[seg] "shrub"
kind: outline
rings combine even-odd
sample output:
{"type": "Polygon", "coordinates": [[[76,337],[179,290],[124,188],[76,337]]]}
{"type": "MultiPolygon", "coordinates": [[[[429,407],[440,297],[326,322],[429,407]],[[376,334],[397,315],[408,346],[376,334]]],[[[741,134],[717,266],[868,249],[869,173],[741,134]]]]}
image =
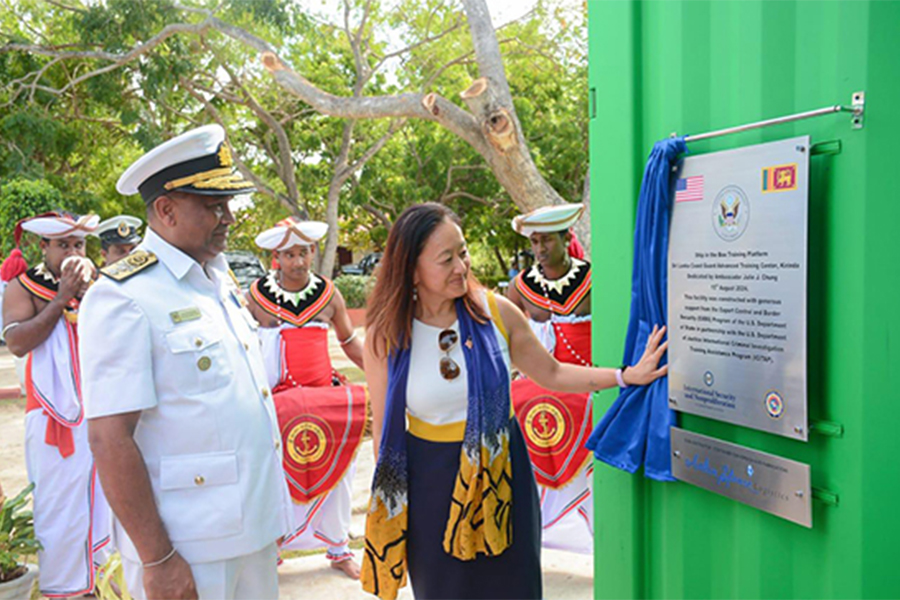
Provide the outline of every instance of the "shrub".
{"type": "Polygon", "coordinates": [[[0,583],[16,579],[24,573],[23,558],[27,556],[36,554],[41,547],[34,534],[33,513],[24,509],[27,504],[29,495],[35,489],[32,482],[28,487],[13,499],[0,498],[0,583]]]}
{"type": "MultiPolygon", "coordinates": [[[[0,221],[3,225],[3,229],[0,233],[0,255],[6,257],[15,246],[13,231],[16,224],[21,219],[52,210],[65,207],[64,197],[60,191],[44,180],[15,179],[4,183],[0,189],[0,221]]],[[[29,265],[40,261],[40,252],[35,245],[28,247],[23,244],[22,250],[29,265]]]]}
{"type": "Polygon", "coordinates": [[[368,297],[374,285],[375,278],[371,276],[351,275],[341,275],[334,280],[334,284],[341,293],[345,301],[348,308],[364,308],[368,297]]]}

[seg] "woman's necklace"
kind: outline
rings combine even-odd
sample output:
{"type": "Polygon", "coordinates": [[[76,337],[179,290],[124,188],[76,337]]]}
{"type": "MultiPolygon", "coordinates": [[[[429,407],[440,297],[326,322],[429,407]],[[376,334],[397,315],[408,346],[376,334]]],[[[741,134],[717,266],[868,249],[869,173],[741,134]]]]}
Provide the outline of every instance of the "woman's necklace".
{"type": "MultiPolygon", "coordinates": [[[[553,305],[550,299],[547,280],[544,275],[542,267],[538,264],[538,270],[540,274],[540,281],[543,294],[547,304],[547,309],[550,313],[550,321],[558,340],[562,342],[569,352],[584,366],[591,366],[591,364],[582,357],[572,346],[560,327],[555,321],[556,314],[553,308],[553,305]]],[[[574,265],[570,256],[568,267],[563,278],[567,278],[572,270],[574,265]]],[[[561,290],[565,290],[566,285],[561,290]]]]}

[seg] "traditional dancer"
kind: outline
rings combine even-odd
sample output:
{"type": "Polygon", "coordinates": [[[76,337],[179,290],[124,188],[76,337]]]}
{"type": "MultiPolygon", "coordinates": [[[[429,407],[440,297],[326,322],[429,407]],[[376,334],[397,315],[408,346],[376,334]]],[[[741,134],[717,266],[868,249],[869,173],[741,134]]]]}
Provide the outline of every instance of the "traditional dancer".
{"type": "Polygon", "coordinates": [[[77,324],[80,301],[96,274],[94,266],[85,256],[85,236],[96,229],[99,218],[93,215],[80,217],[66,212],[51,212],[22,221],[16,226],[15,237],[17,245],[23,230],[39,235],[44,261],[10,281],[4,295],[3,308],[4,323],[3,336],[15,356],[28,356],[26,366],[26,464],[30,480],[34,482],[34,520],[36,537],[43,547],[39,554],[41,592],[45,597],[56,598],[81,595],[93,592],[95,569],[106,561],[104,549],[108,541],[109,510],[96,474],[82,407],[77,324]]]}
{"type": "Polygon", "coordinates": [[[317,242],[326,234],[327,224],[318,222],[297,222],[287,219],[256,237],[257,246],[272,251],[279,267],[250,286],[250,310],[262,326],[259,331],[284,443],[284,469],[294,503],[294,530],[283,542],[282,549],[311,549],[325,547],[332,566],[354,579],[359,579],[360,568],[348,546],[351,514],[351,486],[355,470],[355,456],[364,430],[366,414],[366,391],[362,386],[347,385],[333,370],[328,349],[328,327],[333,327],[346,357],[362,368],[362,346],[352,327],[343,297],[331,281],[311,271],[317,242]]]}
{"type": "MultiPolygon", "coordinates": [[[[592,463],[590,452],[583,446],[592,429],[590,394],[562,394],[549,391],[526,377],[513,382],[513,397],[517,416],[524,432],[540,493],[544,547],[561,549],[590,554],[593,549],[592,463]]],[[[591,317],[590,312],[591,268],[589,263],[576,256],[584,254],[570,230],[583,211],[583,205],[571,204],[542,208],[512,220],[513,229],[530,240],[537,263],[518,274],[508,289],[508,298],[524,312],[533,331],[544,346],[558,361],[584,366],[591,366],[591,317]]]]}

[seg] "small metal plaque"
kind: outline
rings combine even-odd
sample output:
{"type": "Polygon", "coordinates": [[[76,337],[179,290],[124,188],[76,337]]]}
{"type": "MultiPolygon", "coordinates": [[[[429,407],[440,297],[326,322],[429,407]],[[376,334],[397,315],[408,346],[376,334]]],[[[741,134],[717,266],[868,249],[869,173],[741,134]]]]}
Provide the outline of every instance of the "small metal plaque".
{"type": "Polygon", "coordinates": [[[808,465],[687,431],[676,427],[671,427],[672,466],[673,475],[678,479],[810,528],[812,524],[810,470],[808,465]]]}

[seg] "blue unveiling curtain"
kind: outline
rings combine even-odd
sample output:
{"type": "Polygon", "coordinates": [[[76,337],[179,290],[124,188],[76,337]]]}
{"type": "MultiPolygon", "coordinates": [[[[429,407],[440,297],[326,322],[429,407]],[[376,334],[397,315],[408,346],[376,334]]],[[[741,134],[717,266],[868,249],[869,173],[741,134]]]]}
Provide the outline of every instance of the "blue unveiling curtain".
{"type": "MultiPolygon", "coordinates": [[[[631,309],[624,354],[624,364],[635,365],[642,355],[653,324],[666,325],[667,307],[667,253],[671,200],[670,173],[678,155],[686,151],[685,141],[682,137],[663,140],[655,144],[646,165],[639,198],[635,228],[631,309]]],[[[645,476],[662,481],[672,481],[670,453],[670,426],[675,425],[675,416],[668,406],[668,377],[663,377],[648,386],[631,386],[623,390],[592,433],[586,445],[598,459],[617,468],[633,473],[643,464],[645,476]]]]}

